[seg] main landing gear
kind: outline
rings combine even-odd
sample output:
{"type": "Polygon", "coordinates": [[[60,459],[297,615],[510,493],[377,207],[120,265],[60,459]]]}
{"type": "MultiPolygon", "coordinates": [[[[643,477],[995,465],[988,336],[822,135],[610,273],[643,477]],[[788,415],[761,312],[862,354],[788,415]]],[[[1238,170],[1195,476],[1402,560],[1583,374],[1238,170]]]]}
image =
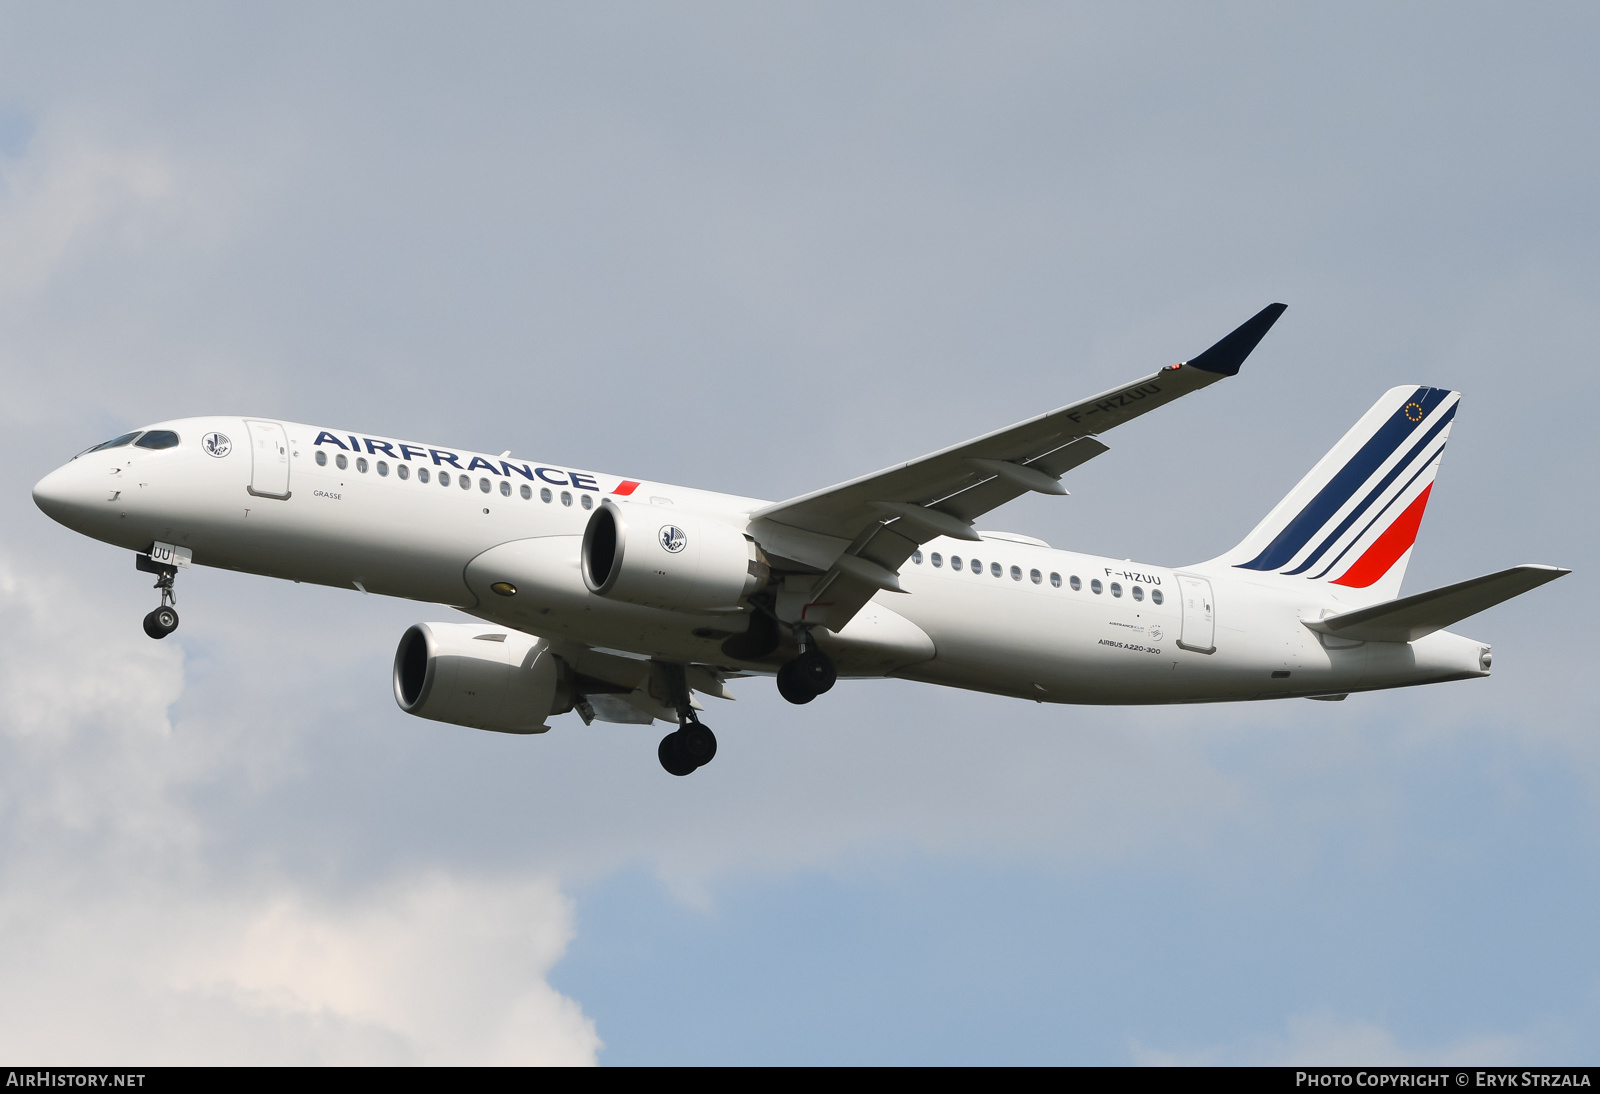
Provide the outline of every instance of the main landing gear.
{"type": "Polygon", "coordinates": [[[176,568],[153,562],[145,555],[136,555],[136,566],[140,571],[158,574],[155,588],[161,592],[161,604],[143,618],[143,628],[146,634],[153,639],[162,639],[178,628],[179,616],[175,609],[174,583],[177,572],[176,568]]]}
{"type": "Polygon", "coordinates": [[[776,676],[779,693],[792,704],[804,704],[831,689],[837,680],[837,672],[832,660],[805,635],[802,639],[802,650],[799,656],[783,665],[776,676]]]}
{"type": "Polygon", "coordinates": [[[717,741],[712,731],[697,720],[690,720],[681,724],[678,730],[663,737],[658,747],[658,758],[664,770],[675,776],[686,776],[713,759],[717,750],[717,741]]]}
{"type": "Polygon", "coordinates": [[[717,752],[717,741],[711,730],[700,722],[692,706],[685,672],[682,665],[664,665],[672,702],[677,711],[680,724],[678,730],[665,736],[658,745],[658,759],[664,769],[672,775],[682,777],[711,762],[717,752]]]}

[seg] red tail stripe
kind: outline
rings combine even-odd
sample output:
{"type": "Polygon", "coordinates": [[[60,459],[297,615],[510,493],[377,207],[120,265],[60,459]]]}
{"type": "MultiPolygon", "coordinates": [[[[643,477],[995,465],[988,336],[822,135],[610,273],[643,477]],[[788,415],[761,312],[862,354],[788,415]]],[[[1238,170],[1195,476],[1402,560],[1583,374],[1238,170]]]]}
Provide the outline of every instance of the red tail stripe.
{"type": "Polygon", "coordinates": [[[1356,588],[1369,587],[1384,576],[1394,564],[1414,543],[1431,489],[1431,484],[1424,490],[1343,575],[1331,583],[1356,588]]]}
{"type": "Polygon", "coordinates": [[[637,481],[627,480],[621,483],[613,492],[614,495],[627,496],[632,494],[641,484],[637,481]]]}

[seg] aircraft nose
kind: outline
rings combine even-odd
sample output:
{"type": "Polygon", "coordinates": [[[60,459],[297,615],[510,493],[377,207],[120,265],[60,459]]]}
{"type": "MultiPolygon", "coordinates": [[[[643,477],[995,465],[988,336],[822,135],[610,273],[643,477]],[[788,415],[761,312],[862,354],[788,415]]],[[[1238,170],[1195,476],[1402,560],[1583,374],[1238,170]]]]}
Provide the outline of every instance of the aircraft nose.
{"type": "Polygon", "coordinates": [[[49,473],[34,486],[32,496],[37,506],[47,515],[58,522],[71,527],[78,525],[93,510],[94,488],[86,479],[82,467],[69,463],[49,473]]]}

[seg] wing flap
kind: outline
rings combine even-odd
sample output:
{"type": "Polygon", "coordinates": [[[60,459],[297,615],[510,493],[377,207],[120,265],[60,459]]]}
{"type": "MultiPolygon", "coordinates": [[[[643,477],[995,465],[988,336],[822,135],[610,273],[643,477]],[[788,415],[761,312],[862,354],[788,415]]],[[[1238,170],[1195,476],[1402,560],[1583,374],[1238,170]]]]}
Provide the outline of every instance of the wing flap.
{"type": "Polygon", "coordinates": [[[1399,599],[1305,623],[1310,629],[1330,636],[1368,641],[1411,642],[1567,574],[1571,570],[1552,566],[1527,564],[1399,599]]]}

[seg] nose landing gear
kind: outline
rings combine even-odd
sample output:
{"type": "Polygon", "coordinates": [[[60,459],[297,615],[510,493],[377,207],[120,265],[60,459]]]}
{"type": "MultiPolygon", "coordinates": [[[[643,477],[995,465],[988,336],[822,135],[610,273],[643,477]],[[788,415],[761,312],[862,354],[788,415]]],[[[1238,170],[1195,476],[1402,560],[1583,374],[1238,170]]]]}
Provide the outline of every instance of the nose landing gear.
{"type": "Polygon", "coordinates": [[[162,639],[178,628],[179,616],[175,609],[174,583],[177,572],[175,567],[153,562],[147,555],[136,555],[136,567],[140,571],[157,574],[155,588],[161,591],[161,605],[143,618],[143,628],[146,634],[153,639],[162,639]]]}

